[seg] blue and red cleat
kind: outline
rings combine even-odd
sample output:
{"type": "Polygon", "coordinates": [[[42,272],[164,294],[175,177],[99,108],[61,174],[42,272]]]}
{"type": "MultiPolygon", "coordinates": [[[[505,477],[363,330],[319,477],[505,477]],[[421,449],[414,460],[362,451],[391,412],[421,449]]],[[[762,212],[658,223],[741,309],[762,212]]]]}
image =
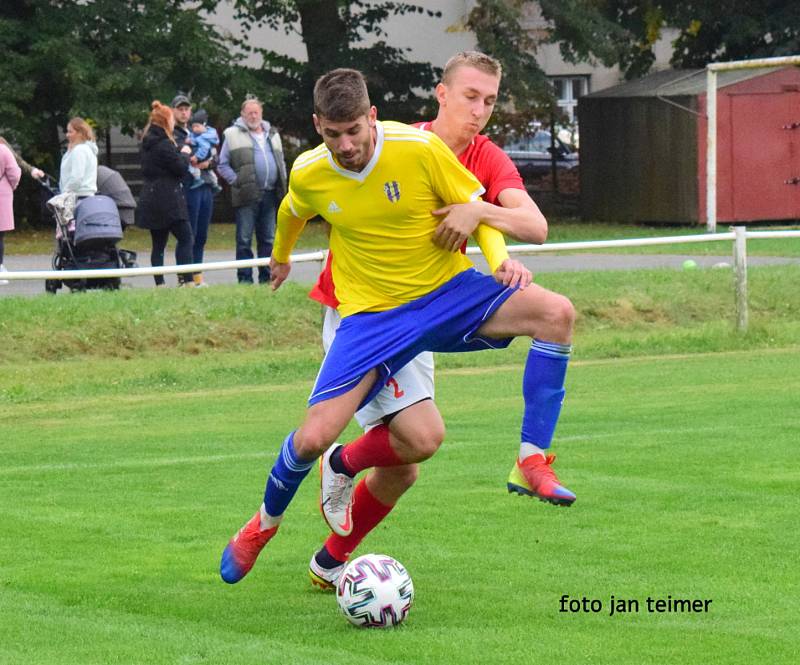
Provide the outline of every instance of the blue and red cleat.
{"type": "Polygon", "coordinates": [[[571,506],[576,499],[576,495],[561,485],[556,475],[552,469],[552,464],[555,459],[555,455],[548,455],[532,454],[521,462],[517,461],[508,478],[507,487],[509,493],[515,492],[521,495],[536,497],[543,501],[562,506],[571,506]]]}
{"type": "Polygon", "coordinates": [[[277,531],[279,525],[263,530],[261,528],[261,514],[259,510],[239,531],[229,542],[222,554],[220,565],[220,574],[225,583],[234,584],[241,580],[252,568],[260,552],[277,531]]]}

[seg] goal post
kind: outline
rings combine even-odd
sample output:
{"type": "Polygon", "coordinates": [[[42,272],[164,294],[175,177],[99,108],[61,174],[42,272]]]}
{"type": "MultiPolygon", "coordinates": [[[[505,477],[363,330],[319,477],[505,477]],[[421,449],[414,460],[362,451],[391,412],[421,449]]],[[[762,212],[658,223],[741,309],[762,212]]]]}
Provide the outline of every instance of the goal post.
{"type": "Polygon", "coordinates": [[[716,232],[717,220],[716,204],[717,200],[717,73],[721,71],[790,65],[800,65],[800,55],[786,56],[714,63],[709,63],[706,67],[706,107],[707,129],[706,176],[706,230],[710,233],[716,232]]]}

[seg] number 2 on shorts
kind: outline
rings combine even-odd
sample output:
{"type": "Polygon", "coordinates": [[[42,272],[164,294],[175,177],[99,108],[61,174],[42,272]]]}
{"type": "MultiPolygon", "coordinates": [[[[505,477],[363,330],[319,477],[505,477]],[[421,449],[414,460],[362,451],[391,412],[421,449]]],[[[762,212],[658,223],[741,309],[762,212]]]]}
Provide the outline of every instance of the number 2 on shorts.
{"type": "Polygon", "coordinates": [[[388,387],[392,387],[394,394],[394,398],[398,399],[404,396],[404,391],[400,389],[399,385],[396,379],[393,377],[387,381],[386,386],[388,387]]]}

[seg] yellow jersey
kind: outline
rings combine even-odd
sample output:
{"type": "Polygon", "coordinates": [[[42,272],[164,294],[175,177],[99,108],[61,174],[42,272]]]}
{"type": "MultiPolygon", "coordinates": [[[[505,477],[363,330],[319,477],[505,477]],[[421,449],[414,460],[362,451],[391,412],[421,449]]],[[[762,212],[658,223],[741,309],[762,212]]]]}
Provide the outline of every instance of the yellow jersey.
{"type": "MultiPolygon", "coordinates": [[[[288,192],[279,209],[273,256],[277,262],[288,262],[291,251],[307,220],[318,214],[331,224],[330,248],[335,258],[332,269],[340,313],[343,317],[362,311],[381,311],[395,307],[428,294],[473,264],[463,253],[443,250],[433,243],[433,234],[441,219],[432,215],[432,211],[449,204],[474,201],[484,192],[477,179],[463,167],[452,152],[435,134],[395,122],[377,122],[374,154],[361,172],[352,172],[341,167],[324,144],[299,156],[291,169],[288,192]]],[[[474,234],[493,271],[508,257],[502,233],[481,223],[474,234]]]]}

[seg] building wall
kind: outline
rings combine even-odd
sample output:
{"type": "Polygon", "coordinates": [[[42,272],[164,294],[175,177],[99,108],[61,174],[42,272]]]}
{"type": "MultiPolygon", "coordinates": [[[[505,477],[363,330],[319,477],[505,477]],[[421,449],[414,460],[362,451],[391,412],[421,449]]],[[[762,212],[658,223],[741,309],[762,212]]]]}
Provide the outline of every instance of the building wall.
{"type": "MultiPolygon", "coordinates": [[[[381,39],[395,47],[410,48],[409,58],[413,60],[426,61],[441,68],[450,56],[457,51],[475,49],[475,37],[465,29],[466,18],[476,3],[472,0],[446,0],[434,2],[430,1],[417,2],[422,6],[443,13],[439,19],[416,13],[402,16],[392,16],[383,26],[387,34],[379,38],[373,37],[364,43],[369,44],[381,39]]],[[[260,47],[267,48],[303,62],[307,60],[306,50],[301,38],[298,25],[297,30],[287,35],[281,30],[272,30],[266,27],[252,29],[250,34],[252,41],[260,47]]],[[[212,17],[213,22],[221,28],[238,37],[244,35],[235,17],[232,2],[222,2],[212,17]]],[[[245,61],[249,66],[259,67],[261,63],[260,57],[251,53],[245,61]]]]}
{"type": "MultiPolygon", "coordinates": [[[[624,75],[618,66],[607,67],[598,62],[570,63],[564,59],[558,43],[545,43],[548,36],[548,23],[542,16],[539,4],[535,2],[526,2],[524,8],[523,26],[541,42],[536,55],[537,61],[548,76],[559,77],[581,75],[590,77],[588,92],[595,92],[616,85],[624,80],[624,75]]],[[[669,61],[672,54],[672,43],[680,33],[677,29],[665,28],[654,47],[655,61],[651,71],[657,71],[671,67],[669,61]]]]}
{"type": "MultiPolygon", "coordinates": [[[[697,116],[652,97],[591,97],[582,100],[580,107],[582,138],[580,173],[581,177],[581,211],[584,218],[622,222],[674,222],[689,223],[697,221],[697,116]]],[[[679,97],[672,100],[688,108],[696,108],[696,97],[679,97]]]]}
{"type": "MultiPolygon", "coordinates": [[[[717,99],[717,222],[732,223],[754,221],[800,219],[800,185],[787,184],[787,180],[800,176],[800,128],[790,129],[800,118],[800,69],[793,67],[786,68],[720,88],[717,99]]],[[[698,217],[702,224],[706,218],[706,148],[707,144],[706,97],[703,93],[698,100],[700,113],[697,131],[698,155],[698,217]]]]}
{"type": "MultiPolygon", "coordinates": [[[[417,4],[442,13],[441,18],[431,18],[417,13],[390,17],[384,26],[387,44],[397,47],[410,48],[409,59],[429,62],[438,67],[442,67],[451,55],[461,50],[467,50],[476,48],[475,36],[464,27],[467,17],[476,4],[475,0],[417,0],[417,4]]],[[[588,92],[593,92],[618,84],[623,78],[618,67],[606,67],[598,63],[567,63],[561,55],[558,45],[542,43],[535,57],[547,75],[562,77],[579,76],[588,78],[588,92]]],[[[256,28],[251,34],[252,40],[258,45],[302,61],[308,59],[298,30],[290,34],[265,28],[256,28]]],[[[543,42],[547,36],[547,25],[536,2],[527,2],[524,7],[523,26],[543,42]]],[[[232,2],[220,4],[212,19],[222,29],[239,36],[243,33],[235,18],[232,2]]],[[[657,43],[654,70],[668,68],[672,42],[678,31],[666,29],[657,43]]],[[[249,66],[261,65],[259,56],[250,54],[246,61],[249,66]]]]}

